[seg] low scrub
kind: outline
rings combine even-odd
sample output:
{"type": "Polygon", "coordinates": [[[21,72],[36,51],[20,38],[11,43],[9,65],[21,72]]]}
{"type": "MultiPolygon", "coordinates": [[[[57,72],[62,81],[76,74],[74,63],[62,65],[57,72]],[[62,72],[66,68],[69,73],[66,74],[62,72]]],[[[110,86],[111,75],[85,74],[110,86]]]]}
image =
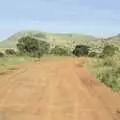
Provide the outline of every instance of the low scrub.
{"type": "Polygon", "coordinates": [[[75,49],[73,50],[73,54],[78,57],[83,56],[87,56],[89,52],[89,46],[83,45],[76,45],[75,49]]]}
{"type": "Polygon", "coordinates": [[[108,56],[101,59],[99,58],[95,61],[97,62],[92,62],[92,64],[90,68],[90,69],[94,69],[94,72],[97,78],[98,79],[102,82],[109,87],[110,87],[114,90],[116,91],[120,91],[120,56],[118,51],[117,53],[112,56],[113,57],[108,56]]]}
{"type": "Polygon", "coordinates": [[[56,46],[51,50],[51,54],[63,56],[67,56],[70,55],[69,52],[68,48],[61,46],[56,46]]]}
{"type": "Polygon", "coordinates": [[[118,52],[118,48],[112,45],[105,45],[105,47],[103,49],[102,53],[103,57],[111,56],[111,57],[116,54],[115,53],[117,50],[118,52]]]}
{"type": "Polygon", "coordinates": [[[13,49],[6,49],[5,52],[6,55],[16,55],[16,51],[13,49]]]}
{"type": "Polygon", "coordinates": [[[28,56],[6,56],[8,57],[4,57],[0,58],[0,68],[11,68],[16,65],[19,64],[29,61],[33,60],[33,58],[28,56]]]}
{"type": "Polygon", "coordinates": [[[0,52],[0,58],[4,57],[4,53],[2,52],[0,52]]]}
{"type": "Polygon", "coordinates": [[[96,57],[97,55],[97,53],[95,52],[90,52],[88,55],[88,57],[96,57]]]}

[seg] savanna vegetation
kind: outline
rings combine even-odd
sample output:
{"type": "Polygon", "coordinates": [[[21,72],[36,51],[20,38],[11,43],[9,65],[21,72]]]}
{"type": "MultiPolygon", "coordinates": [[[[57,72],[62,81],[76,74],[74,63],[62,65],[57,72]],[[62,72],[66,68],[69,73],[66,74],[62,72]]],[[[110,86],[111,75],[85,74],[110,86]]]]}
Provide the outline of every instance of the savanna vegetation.
{"type": "Polygon", "coordinates": [[[9,56],[9,55],[13,56],[17,54],[15,50],[13,49],[6,49],[5,52],[5,54],[9,56]]]}
{"type": "Polygon", "coordinates": [[[83,56],[87,56],[89,52],[89,46],[85,45],[76,45],[75,49],[73,50],[73,54],[78,57],[83,56]]]}
{"type": "Polygon", "coordinates": [[[39,57],[43,56],[45,53],[46,55],[49,51],[50,46],[48,42],[47,44],[47,42],[38,40],[38,39],[27,36],[25,37],[23,37],[18,40],[17,47],[19,52],[25,54],[29,56],[41,58],[39,57]]]}
{"type": "Polygon", "coordinates": [[[52,48],[50,53],[54,55],[65,56],[69,56],[70,54],[70,50],[67,48],[63,46],[56,45],[54,48],[52,48]]]}
{"type": "Polygon", "coordinates": [[[0,52],[0,58],[4,57],[4,53],[2,52],[0,52]]]}
{"type": "MultiPolygon", "coordinates": [[[[88,62],[87,65],[94,74],[98,80],[99,80],[116,91],[120,91],[120,54],[119,48],[120,44],[119,37],[106,39],[102,39],[98,40],[93,37],[89,36],[85,37],[84,35],[79,41],[79,35],[69,34],[51,34],[51,37],[49,33],[38,33],[34,32],[36,33],[25,34],[21,37],[17,37],[17,35],[13,37],[12,37],[8,39],[15,38],[16,42],[12,40],[16,46],[15,48],[8,48],[3,51],[0,52],[0,67],[5,67],[11,65],[17,64],[25,61],[37,58],[38,59],[45,55],[64,56],[73,56],[80,57],[84,56],[88,58],[88,62]],[[110,40],[114,38],[114,41],[110,40]]],[[[8,44],[11,45],[11,43],[8,44]]]]}
{"type": "Polygon", "coordinates": [[[119,52],[120,52],[118,48],[113,45],[105,45],[101,54],[97,55],[99,56],[92,59],[89,59],[89,63],[87,63],[88,65],[90,70],[91,70],[98,80],[99,80],[109,87],[113,89],[115,91],[120,91],[120,56],[119,52]]]}

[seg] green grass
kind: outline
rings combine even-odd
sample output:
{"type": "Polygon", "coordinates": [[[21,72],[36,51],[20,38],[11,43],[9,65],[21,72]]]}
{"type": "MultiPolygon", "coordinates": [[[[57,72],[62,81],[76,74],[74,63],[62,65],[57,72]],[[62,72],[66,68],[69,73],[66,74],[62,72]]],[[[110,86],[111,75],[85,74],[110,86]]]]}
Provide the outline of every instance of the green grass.
{"type": "MultiPolygon", "coordinates": [[[[6,57],[0,58],[0,69],[5,69],[15,67],[16,65],[24,63],[30,61],[38,60],[38,58],[35,58],[27,56],[8,56],[10,57],[6,57]]],[[[59,59],[64,58],[62,59],[67,58],[72,57],[70,56],[64,56],[50,55],[46,55],[41,58],[39,59],[43,60],[46,59],[44,60],[50,59],[48,60],[53,59],[59,59]]]]}
{"type": "Polygon", "coordinates": [[[120,57],[119,53],[117,54],[112,57],[107,57],[102,59],[98,58],[94,58],[94,59],[89,58],[87,63],[86,66],[91,72],[92,74],[96,76],[97,80],[99,80],[107,86],[111,88],[115,91],[120,91],[120,59],[119,59],[120,57]]]}
{"type": "Polygon", "coordinates": [[[14,66],[18,64],[20,64],[31,60],[34,59],[28,56],[8,56],[10,57],[6,57],[0,58],[0,69],[13,67],[14,66]]]}

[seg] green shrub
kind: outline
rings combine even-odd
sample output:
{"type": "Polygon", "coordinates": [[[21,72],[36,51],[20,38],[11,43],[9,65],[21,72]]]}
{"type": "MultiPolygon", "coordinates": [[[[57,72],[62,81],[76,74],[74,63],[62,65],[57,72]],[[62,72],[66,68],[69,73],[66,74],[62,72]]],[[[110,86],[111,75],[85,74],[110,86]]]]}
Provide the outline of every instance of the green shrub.
{"type": "Polygon", "coordinates": [[[89,52],[89,48],[91,47],[84,45],[77,45],[73,51],[73,53],[74,55],[79,57],[80,56],[84,56],[88,55],[89,52]]]}
{"type": "Polygon", "coordinates": [[[44,54],[48,53],[50,47],[49,43],[45,42],[46,41],[41,41],[31,37],[27,36],[28,37],[23,37],[18,40],[17,47],[20,52],[23,53],[27,54],[34,57],[39,57],[43,55],[44,54]]]}
{"type": "Polygon", "coordinates": [[[6,55],[16,55],[16,51],[13,49],[6,49],[5,52],[6,55]]]}
{"type": "Polygon", "coordinates": [[[97,53],[95,52],[91,52],[87,55],[90,57],[94,57],[97,56],[97,53]]]}
{"type": "Polygon", "coordinates": [[[95,62],[97,63],[94,63],[94,67],[95,73],[97,78],[106,85],[112,88],[113,90],[118,91],[120,90],[120,57],[119,53],[114,53],[116,54],[111,57],[109,56],[102,58],[104,59],[99,59],[95,62]]]}
{"type": "Polygon", "coordinates": [[[98,54],[98,58],[104,58],[104,54],[103,53],[99,53],[101,54],[98,54]]]}
{"type": "Polygon", "coordinates": [[[23,37],[18,40],[17,47],[20,52],[32,54],[39,50],[39,43],[37,39],[27,36],[28,37],[23,37]]]}
{"type": "Polygon", "coordinates": [[[102,61],[102,65],[105,66],[114,67],[115,65],[114,59],[111,57],[105,57],[102,61]]]}
{"type": "Polygon", "coordinates": [[[113,46],[114,45],[106,45],[103,50],[102,54],[106,57],[107,56],[113,56],[114,55],[116,50],[118,50],[118,48],[113,46]]]}
{"type": "Polygon", "coordinates": [[[25,56],[26,54],[22,52],[18,51],[16,52],[16,56],[25,56]]]}
{"type": "Polygon", "coordinates": [[[0,58],[4,57],[4,53],[0,52],[0,58]]]}
{"type": "Polygon", "coordinates": [[[109,87],[110,87],[114,90],[120,90],[120,83],[119,79],[120,77],[120,73],[117,72],[117,68],[112,68],[106,67],[100,71],[98,71],[97,76],[98,79],[102,82],[109,87]]]}
{"type": "Polygon", "coordinates": [[[51,51],[51,54],[63,56],[65,55],[69,55],[69,51],[66,47],[58,46],[59,45],[55,46],[51,51]]]}

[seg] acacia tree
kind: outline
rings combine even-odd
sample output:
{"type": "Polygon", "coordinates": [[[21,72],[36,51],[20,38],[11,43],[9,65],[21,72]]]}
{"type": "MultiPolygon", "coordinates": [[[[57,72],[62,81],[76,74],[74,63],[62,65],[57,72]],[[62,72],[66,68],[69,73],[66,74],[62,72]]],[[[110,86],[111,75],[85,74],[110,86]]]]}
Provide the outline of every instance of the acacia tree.
{"type": "Polygon", "coordinates": [[[48,43],[44,41],[40,41],[37,39],[27,36],[25,37],[23,37],[18,40],[17,47],[19,51],[23,53],[27,53],[28,55],[36,57],[40,57],[44,54],[48,52],[50,46],[49,43],[48,43]]]}

